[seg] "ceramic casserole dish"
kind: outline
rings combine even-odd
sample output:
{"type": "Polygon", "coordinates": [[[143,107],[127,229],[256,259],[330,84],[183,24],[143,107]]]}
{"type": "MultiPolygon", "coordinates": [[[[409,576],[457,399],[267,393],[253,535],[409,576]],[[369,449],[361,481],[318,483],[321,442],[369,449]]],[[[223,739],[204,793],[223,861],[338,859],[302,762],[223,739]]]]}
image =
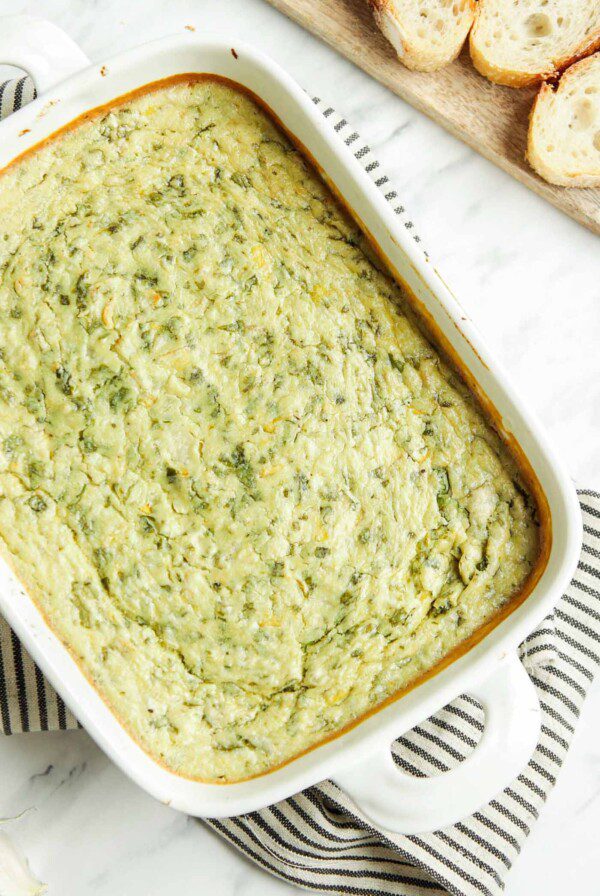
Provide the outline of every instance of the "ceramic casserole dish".
{"type": "Polygon", "coordinates": [[[285,798],[324,779],[331,778],[372,822],[393,832],[414,833],[444,827],[472,813],[505,787],[525,766],[537,743],[541,714],[535,690],[517,655],[518,645],[552,608],[570,579],[581,546],[581,522],[575,490],[535,419],[523,406],[500,366],[494,361],[467,316],[357,160],[295,82],[277,65],[250,47],[211,36],[184,33],[130,50],[99,65],[92,65],[66,35],[50,24],[26,17],[6,17],[0,30],[0,62],[18,65],[33,76],[39,98],[1,123],[0,168],[84,113],[156,81],[182,74],[211,74],[232,80],[257,96],[305,150],[378,249],[393,273],[409,288],[434,342],[458,364],[507,442],[522,454],[539,486],[539,502],[546,515],[546,549],[536,582],[524,600],[512,602],[463,653],[401,697],[362,719],[359,724],[284,765],[253,779],[227,784],[208,784],[179,776],[157,763],[133,740],[95,690],[4,561],[0,561],[0,610],[24,645],[88,732],[121,769],[154,797],[191,815],[221,817],[249,812],[285,798]],[[418,779],[404,775],[394,763],[389,749],[393,740],[462,693],[470,693],[483,704],[486,721],[481,741],[469,758],[456,769],[434,778],[418,779]]]}

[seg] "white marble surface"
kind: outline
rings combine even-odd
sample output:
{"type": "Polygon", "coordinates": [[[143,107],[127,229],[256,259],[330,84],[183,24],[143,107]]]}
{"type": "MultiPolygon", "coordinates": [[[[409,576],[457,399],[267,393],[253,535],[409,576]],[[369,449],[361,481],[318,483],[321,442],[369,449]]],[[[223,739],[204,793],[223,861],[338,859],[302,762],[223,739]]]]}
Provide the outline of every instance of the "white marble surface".
{"type": "MultiPolygon", "coordinates": [[[[367,138],[390,175],[438,267],[544,423],[578,483],[600,487],[600,240],[516,183],[259,0],[39,0],[0,0],[0,11],[43,15],[70,32],[93,61],[192,24],[199,30],[219,30],[250,41],[272,55],[307,89],[334,104],[367,138]]],[[[25,815],[4,829],[20,843],[52,896],[163,896],[192,893],[220,896],[278,896],[295,890],[256,869],[196,821],[159,805],[123,777],[82,732],[0,738],[0,816],[25,815]]],[[[596,685],[586,705],[574,744],[558,784],[507,883],[508,896],[559,896],[568,891],[596,895],[600,890],[595,870],[600,822],[600,685],[596,685]]]]}

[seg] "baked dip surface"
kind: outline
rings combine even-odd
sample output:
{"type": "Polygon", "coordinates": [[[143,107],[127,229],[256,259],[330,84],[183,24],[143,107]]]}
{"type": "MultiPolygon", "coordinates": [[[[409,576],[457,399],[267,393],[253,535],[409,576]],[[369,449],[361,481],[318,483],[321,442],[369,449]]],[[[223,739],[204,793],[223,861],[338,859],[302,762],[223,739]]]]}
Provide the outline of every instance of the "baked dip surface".
{"type": "Polygon", "coordinates": [[[70,130],[7,170],[0,180],[0,536],[6,555],[51,624],[119,718],[151,755],[182,775],[229,782],[266,771],[337,731],[420,676],[489,619],[522,588],[540,552],[536,510],[513,460],[460,380],[420,333],[399,287],[373,258],[360,232],[267,114],[242,92],[215,80],[199,78],[131,98],[70,130]]]}

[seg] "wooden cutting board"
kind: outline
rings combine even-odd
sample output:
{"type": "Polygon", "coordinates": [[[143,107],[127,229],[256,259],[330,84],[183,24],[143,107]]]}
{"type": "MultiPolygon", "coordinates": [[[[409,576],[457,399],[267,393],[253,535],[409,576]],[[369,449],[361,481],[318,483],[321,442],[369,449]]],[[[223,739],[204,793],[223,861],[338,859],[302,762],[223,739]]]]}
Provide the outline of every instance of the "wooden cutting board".
{"type": "Polygon", "coordinates": [[[535,88],[513,89],[493,85],[475,71],[465,49],[457,61],[435,73],[412,73],[399,62],[392,48],[376,27],[365,0],[268,0],[272,5],[319,37],[416,108],[426,114],[453,134],[595,233],[600,234],[600,189],[561,188],[550,185],[537,176],[524,160],[529,112],[536,92],[535,88]]]}

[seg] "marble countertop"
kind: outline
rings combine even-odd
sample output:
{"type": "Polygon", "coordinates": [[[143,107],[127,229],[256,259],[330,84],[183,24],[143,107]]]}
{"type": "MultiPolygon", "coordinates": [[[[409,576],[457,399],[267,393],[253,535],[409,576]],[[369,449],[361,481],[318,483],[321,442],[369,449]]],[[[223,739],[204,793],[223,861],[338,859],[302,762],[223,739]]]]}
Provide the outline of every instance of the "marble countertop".
{"type": "MultiPolygon", "coordinates": [[[[396,187],[434,261],[542,421],[578,484],[600,489],[600,241],[418,113],[260,0],[39,0],[1,0],[0,11],[43,15],[65,29],[94,61],[147,40],[193,25],[198,30],[217,30],[250,41],[280,62],[308,90],[335,105],[368,140],[396,187]]],[[[216,896],[277,896],[298,891],[255,868],[199,822],[156,803],[121,774],[83,732],[0,737],[0,818],[26,813],[3,828],[25,851],[35,872],[48,883],[50,896],[163,896],[198,893],[216,896]]],[[[600,686],[597,682],[586,704],[574,743],[555,790],[507,882],[508,896],[598,892],[595,862],[600,824],[600,686]]]]}

